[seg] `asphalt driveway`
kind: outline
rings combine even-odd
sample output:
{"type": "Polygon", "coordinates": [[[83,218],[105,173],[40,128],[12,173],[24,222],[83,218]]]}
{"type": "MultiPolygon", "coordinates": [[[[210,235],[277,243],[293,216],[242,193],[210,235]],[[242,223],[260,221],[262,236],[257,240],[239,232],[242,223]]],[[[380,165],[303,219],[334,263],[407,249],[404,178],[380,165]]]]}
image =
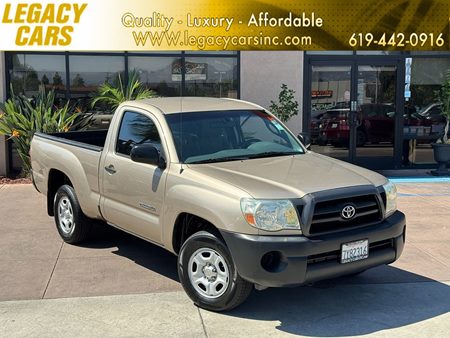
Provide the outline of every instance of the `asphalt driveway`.
{"type": "Polygon", "coordinates": [[[240,335],[260,336],[289,334],[311,336],[347,336],[367,334],[388,335],[394,334],[408,336],[419,334],[445,336],[450,332],[450,183],[399,183],[399,208],[407,214],[407,243],[402,258],[393,265],[376,268],[352,278],[343,278],[317,283],[312,286],[292,289],[271,289],[254,293],[241,308],[226,314],[217,314],[197,310],[185,296],[177,278],[174,256],[153,245],[109,227],[97,227],[93,239],[81,246],[74,246],[63,243],[59,237],[53,221],[45,212],[45,198],[37,193],[31,185],[0,185],[0,327],[5,336],[50,335],[67,335],[65,323],[78,311],[87,319],[79,322],[79,330],[90,328],[90,335],[128,335],[132,336],[157,335],[219,336],[240,335]],[[140,322],[126,322],[136,318],[136,311],[145,311],[140,322]],[[60,319],[56,325],[51,314],[60,310],[60,319]],[[115,326],[106,324],[116,317],[122,320],[115,326]],[[39,315],[39,326],[31,319],[39,315]]]}

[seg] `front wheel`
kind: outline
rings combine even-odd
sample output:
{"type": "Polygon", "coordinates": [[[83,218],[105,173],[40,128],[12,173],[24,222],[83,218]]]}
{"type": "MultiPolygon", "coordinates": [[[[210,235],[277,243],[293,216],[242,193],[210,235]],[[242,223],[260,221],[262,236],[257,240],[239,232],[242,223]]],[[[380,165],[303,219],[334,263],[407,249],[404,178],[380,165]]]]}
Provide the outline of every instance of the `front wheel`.
{"type": "Polygon", "coordinates": [[[252,284],[242,279],[237,272],[230,253],[224,242],[215,235],[206,231],[201,231],[194,234],[186,240],[181,249],[178,258],[178,274],[183,287],[186,292],[196,305],[207,310],[220,311],[231,310],[246,300],[253,288],[252,284]]]}

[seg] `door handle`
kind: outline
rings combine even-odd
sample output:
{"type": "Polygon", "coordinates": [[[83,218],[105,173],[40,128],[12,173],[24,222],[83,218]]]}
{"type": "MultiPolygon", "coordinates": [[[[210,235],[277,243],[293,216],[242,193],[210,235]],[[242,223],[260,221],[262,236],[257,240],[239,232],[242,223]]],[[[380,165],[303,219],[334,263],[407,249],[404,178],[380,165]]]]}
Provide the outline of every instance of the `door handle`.
{"type": "Polygon", "coordinates": [[[105,167],[105,170],[110,174],[115,174],[116,172],[115,168],[111,163],[110,165],[105,167]]]}

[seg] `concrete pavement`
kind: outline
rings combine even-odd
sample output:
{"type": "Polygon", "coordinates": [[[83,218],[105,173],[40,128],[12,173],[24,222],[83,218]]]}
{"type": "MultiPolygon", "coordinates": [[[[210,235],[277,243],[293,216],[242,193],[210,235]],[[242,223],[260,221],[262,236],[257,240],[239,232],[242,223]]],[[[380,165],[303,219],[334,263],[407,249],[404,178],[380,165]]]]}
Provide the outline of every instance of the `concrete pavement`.
{"type": "Polygon", "coordinates": [[[175,267],[175,256],[156,246],[109,227],[96,227],[92,239],[82,246],[64,245],[57,232],[53,220],[46,215],[45,197],[37,193],[31,185],[6,185],[0,191],[0,300],[52,298],[158,292],[180,290],[175,267]]]}
{"type": "Polygon", "coordinates": [[[254,293],[242,307],[225,314],[217,314],[197,309],[184,294],[177,280],[174,256],[155,246],[108,227],[97,228],[93,239],[81,246],[64,245],[58,235],[53,222],[45,213],[45,198],[41,196],[29,185],[0,185],[0,337],[21,336],[211,336],[223,337],[233,335],[245,336],[293,335],[316,336],[356,336],[368,334],[379,336],[447,336],[450,331],[450,233],[448,223],[450,215],[450,183],[431,183],[421,184],[400,183],[399,188],[399,208],[407,214],[407,243],[403,256],[394,264],[373,269],[353,278],[343,278],[317,283],[313,286],[290,289],[271,289],[254,293]]]}
{"type": "Polygon", "coordinates": [[[328,288],[316,287],[289,289],[273,289],[253,294],[247,303],[229,313],[221,314],[200,310],[194,306],[183,292],[174,292],[134,295],[70,298],[43,300],[0,302],[0,336],[5,337],[181,337],[258,337],[291,336],[322,337],[360,336],[370,334],[376,337],[447,337],[450,330],[450,287],[448,283],[428,282],[424,283],[410,283],[350,285],[332,286],[328,288]]]}

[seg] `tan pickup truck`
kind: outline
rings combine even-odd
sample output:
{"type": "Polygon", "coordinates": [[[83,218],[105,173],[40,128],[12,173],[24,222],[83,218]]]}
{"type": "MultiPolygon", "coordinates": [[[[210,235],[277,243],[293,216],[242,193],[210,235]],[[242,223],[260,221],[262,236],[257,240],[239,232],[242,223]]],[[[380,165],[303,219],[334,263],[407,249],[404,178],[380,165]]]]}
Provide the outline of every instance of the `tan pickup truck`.
{"type": "Polygon", "coordinates": [[[160,98],[123,103],[116,111],[108,131],[71,132],[58,134],[36,134],[31,143],[32,173],[35,188],[47,196],[47,211],[50,216],[54,216],[57,228],[64,241],[75,244],[87,239],[93,218],[99,220],[163,247],[177,255],[179,278],[186,292],[198,306],[215,311],[229,310],[243,302],[254,288],[294,286],[339,276],[355,274],[375,266],[392,263],[402,254],[405,238],[405,216],[396,209],[396,187],[384,177],[374,172],[309,151],[277,118],[259,106],[238,99],[187,98],[160,98]]]}

